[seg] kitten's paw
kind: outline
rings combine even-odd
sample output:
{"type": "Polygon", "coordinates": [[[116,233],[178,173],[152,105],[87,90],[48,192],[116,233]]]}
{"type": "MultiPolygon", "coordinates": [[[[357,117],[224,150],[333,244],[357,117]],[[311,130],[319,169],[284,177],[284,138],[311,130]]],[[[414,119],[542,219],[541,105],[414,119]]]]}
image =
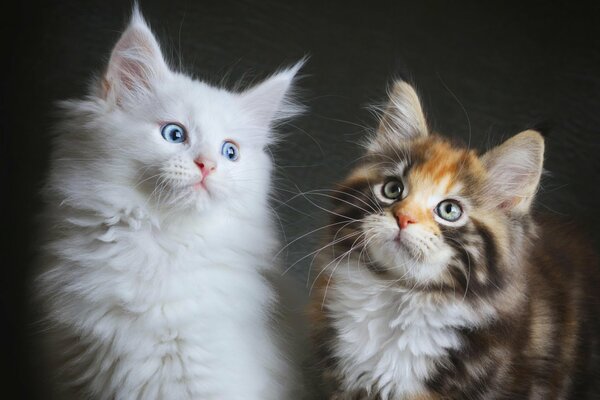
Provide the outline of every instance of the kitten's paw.
{"type": "Polygon", "coordinates": [[[135,230],[139,230],[141,228],[145,215],[141,208],[137,207],[129,211],[126,216],[125,222],[133,229],[135,230]]]}

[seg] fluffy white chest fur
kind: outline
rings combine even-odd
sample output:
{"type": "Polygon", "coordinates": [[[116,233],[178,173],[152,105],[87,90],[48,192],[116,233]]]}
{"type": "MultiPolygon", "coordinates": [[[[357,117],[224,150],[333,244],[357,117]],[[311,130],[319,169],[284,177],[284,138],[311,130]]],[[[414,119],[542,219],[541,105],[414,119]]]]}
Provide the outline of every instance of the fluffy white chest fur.
{"type": "Polygon", "coordinates": [[[107,219],[83,215],[69,217],[70,230],[49,245],[58,260],[42,277],[43,288],[47,293],[52,322],[57,325],[62,339],[70,338],[66,346],[57,350],[65,356],[67,374],[73,375],[72,386],[83,385],[98,398],[239,399],[287,399],[283,383],[291,378],[279,350],[269,324],[270,303],[274,300],[273,290],[259,272],[269,267],[253,246],[269,246],[271,238],[252,226],[238,225],[224,213],[213,213],[211,218],[220,218],[222,222],[190,219],[186,225],[177,225],[177,231],[159,230],[147,219],[133,212],[107,219]],[[211,228],[204,230],[200,222],[211,228]]]}
{"type": "Polygon", "coordinates": [[[424,382],[434,368],[436,361],[450,349],[458,348],[461,344],[455,328],[475,325],[482,317],[459,299],[453,302],[441,304],[437,302],[434,295],[401,289],[372,275],[364,266],[348,265],[348,270],[340,267],[334,278],[334,282],[327,292],[327,310],[337,334],[334,351],[339,360],[345,390],[351,392],[364,388],[382,393],[382,398],[402,398],[406,395],[417,394],[424,390],[424,382]]]}

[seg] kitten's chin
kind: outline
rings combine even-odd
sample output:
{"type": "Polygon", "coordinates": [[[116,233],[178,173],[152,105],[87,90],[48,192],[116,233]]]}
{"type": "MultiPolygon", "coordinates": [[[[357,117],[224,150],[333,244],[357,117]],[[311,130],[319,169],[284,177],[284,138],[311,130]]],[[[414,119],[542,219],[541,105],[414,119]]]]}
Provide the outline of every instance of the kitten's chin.
{"type": "Polygon", "coordinates": [[[210,184],[202,183],[199,188],[194,187],[191,194],[190,194],[193,199],[196,211],[200,212],[204,212],[212,210],[217,206],[222,206],[228,204],[228,194],[222,190],[219,190],[210,184]]]}
{"type": "Polygon", "coordinates": [[[198,181],[198,182],[193,184],[192,187],[194,191],[204,191],[208,192],[208,189],[203,181],[198,181]]]}
{"type": "Polygon", "coordinates": [[[418,263],[426,262],[427,257],[418,247],[411,243],[408,239],[403,236],[399,231],[392,241],[391,246],[395,248],[399,254],[401,252],[403,259],[408,259],[413,262],[418,263]]]}
{"type": "Polygon", "coordinates": [[[210,210],[216,200],[216,196],[205,183],[199,182],[187,185],[172,187],[168,190],[159,193],[153,192],[151,199],[155,200],[153,203],[159,213],[163,213],[166,215],[174,215],[179,213],[200,212],[204,212],[210,210]]]}
{"type": "Polygon", "coordinates": [[[397,278],[419,283],[424,285],[439,282],[443,276],[451,254],[442,249],[431,254],[424,254],[420,249],[405,238],[395,236],[386,241],[370,244],[368,249],[369,257],[390,275],[392,275],[397,278]]]}
{"type": "Polygon", "coordinates": [[[191,195],[194,200],[194,207],[197,212],[205,212],[210,210],[213,205],[214,200],[212,195],[204,185],[202,185],[197,190],[194,186],[193,191],[191,195]]]}

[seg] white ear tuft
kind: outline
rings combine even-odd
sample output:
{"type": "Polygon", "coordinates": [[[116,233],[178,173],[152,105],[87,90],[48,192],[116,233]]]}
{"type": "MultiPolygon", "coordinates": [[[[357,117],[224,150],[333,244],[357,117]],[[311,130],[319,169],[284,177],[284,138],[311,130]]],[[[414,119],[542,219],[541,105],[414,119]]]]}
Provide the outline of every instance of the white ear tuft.
{"type": "Polygon", "coordinates": [[[102,92],[105,98],[114,100],[118,105],[127,100],[138,98],[148,93],[156,81],[165,78],[170,72],[164,60],[159,46],[155,38],[140,12],[136,2],[133,9],[129,25],[113,49],[105,76],[104,75],[102,92]]]}
{"type": "Polygon", "coordinates": [[[245,108],[254,114],[258,122],[261,126],[268,127],[281,121],[292,117],[302,112],[303,110],[302,106],[294,102],[291,95],[294,79],[306,60],[305,57],[293,66],[276,73],[259,84],[245,91],[242,95],[242,100],[245,108]]]}
{"type": "Polygon", "coordinates": [[[147,24],[142,14],[137,1],[135,1],[133,5],[132,10],[130,21],[130,26],[136,24],[142,25],[147,27],[147,24]]]}
{"type": "Polygon", "coordinates": [[[538,131],[528,130],[518,134],[484,154],[481,159],[488,173],[488,180],[484,195],[488,204],[499,207],[510,212],[528,212],[538,187],[542,171],[544,152],[544,139],[538,131]]]}

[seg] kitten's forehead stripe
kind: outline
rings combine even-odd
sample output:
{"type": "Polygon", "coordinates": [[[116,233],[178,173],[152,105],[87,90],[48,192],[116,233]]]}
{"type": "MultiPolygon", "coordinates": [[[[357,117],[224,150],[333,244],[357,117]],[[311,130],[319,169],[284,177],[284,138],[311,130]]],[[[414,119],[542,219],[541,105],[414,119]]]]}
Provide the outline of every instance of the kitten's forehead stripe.
{"type": "Polygon", "coordinates": [[[453,147],[448,141],[440,140],[434,136],[421,141],[415,144],[415,149],[413,150],[415,165],[411,171],[411,175],[420,181],[431,181],[435,183],[445,183],[443,190],[449,192],[451,187],[469,173],[479,163],[474,153],[468,150],[453,147]]]}
{"type": "MultiPolygon", "coordinates": [[[[405,177],[413,181],[413,186],[422,189],[432,190],[449,195],[456,195],[463,191],[468,195],[472,195],[477,187],[484,179],[486,174],[475,152],[469,149],[452,143],[447,139],[434,135],[412,140],[408,145],[404,142],[392,144],[384,153],[372,154],[369,160],[372,170],[378,170],[380,176],[385,175],[384,170],[393,171],[392,176],[405,177]]],[[[373,171],[369,171],[369,175],[373,176],[373,171]]]]}

